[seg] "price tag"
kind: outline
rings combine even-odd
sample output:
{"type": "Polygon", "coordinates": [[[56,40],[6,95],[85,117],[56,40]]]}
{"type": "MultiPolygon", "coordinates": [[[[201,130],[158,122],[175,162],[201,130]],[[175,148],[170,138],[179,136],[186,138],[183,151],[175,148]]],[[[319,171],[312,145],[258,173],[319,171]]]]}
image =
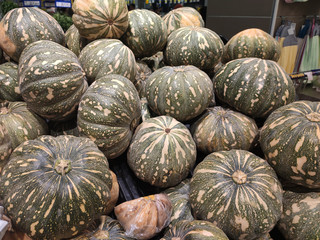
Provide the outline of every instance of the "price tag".
{"type": "Polygon", "coordinates": [[[45,8],[50,8],[55,7],[55,2],[53,1],[44,1],[43,3],[45,8]]]}
{"type": "Polygon", "coordinates": [[[27,1],[23,1],[23,6],[26,7],[41,7],[41,2],[37,0],[25,0],[27,1]]]}
{"type": "Polygon", "coordinates": [[[56,2],[56,7],[65,8],[71,8],[71,1],[56,1],[55,4],[56,2]]]}

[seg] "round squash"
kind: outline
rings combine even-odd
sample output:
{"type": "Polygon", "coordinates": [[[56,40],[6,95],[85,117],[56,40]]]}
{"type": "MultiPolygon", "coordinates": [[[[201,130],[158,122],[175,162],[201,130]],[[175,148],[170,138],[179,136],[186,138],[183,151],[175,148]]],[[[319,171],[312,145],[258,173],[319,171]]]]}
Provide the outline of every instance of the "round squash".
{"type": "Polygon", "coordinates": [[[30,44],[39,40],[48,40],[56,42],[61,45],[65,45],[65,39],[63,30],[57,21],[50,15],[44,11],[36,7],[22,7],[13,9],[6,14],[2,19],[0,23],[0,48],[2,48],[7,55],[11,57],[14,61],[18,62],[21,54],[25,47],[30,44]]]}
{"type": "Polygon", "coordinates": [[[149,10],[145,9],[136,9],[129,12],[129,24],[128,28],[126,32],[122,37],[122,41],[132,50],[136,58],[150,57],[160,51],[164,48],[167,41],[167,28],[165,23],[159,15],[149,10]]]}
{"type": "Polygon", "coordinates": [[[6,165],[13,150],[10,137],[7,131],[7,130],[1,122],[0,123],[0,173],[5,165],[6,165]]]}
{"type": "Polygon", "coordinates": [[[220,228],[232,239],[255,239],[269,233],[273,228],[281,216],[282,208],[282,188],[275,172],[265,160],[245,150],[232,150],[212,153],[205,158],[195,169],[190,184],[190,201],[194,216],[198,219],[207,220],[215,224],[220,228]]]}
{"type": "Polygon", "coordinates": [[[21,101],[22,99],[20,92],[18,80],[18,65],[12,62],[6,62],[8,63],[1,64],[0,67],[0,99],[10,101],[21,101]]]}
{"type": "Polygon", "coordinates": [[[78,108],[78,127],[81,136],[86,136],[93,140],[106,155],[109,158],[115,158],[121,155],[128,147],[134,130],[139,123],[141,112],[140,100],[138,93],[133,84],[126,78],[119,75],[111,74],[97,80],[91,85],[83,96],[78,108]]]}
{"type": "Polygon", "coordinates": [[[102,39],[91,42],[80,52],[79,59],[88,79],[89,83],[91,83],[96,79],[103,77],[108,74],[118,74],[123,76],[129,79],[134,83],[136,72],[136,63],[135,58],[131,50],[126,46],[119,40],[115,39],[102,39]]]}
{"type": "Polygon", "coordinates": [[[82,0],[75,0],[73,4],[72,9],[74,13],[72,17],[73,22],[76,27],[79,31],[80,35],[90,40],[95,40],[101,38],[108,38],[119,39],[124,33],[128,27],[128,10],[127,5],[125,0],[94,0],[90,1],[82,0]]]}
{"type": "Polygon", "coordinates": [[[23,142],[27,140],[35,139],[39,136],[44,135],[48,133],[48,126],[45,120],[40,117],[28,109],[25,102],[5,102],[0,104],[0,123],[2,123],[6,129],[9,135],[13,149],[14,149],[23,142]]]}
{"type": "Polygon", "coordinates": [[[261,130],[260,139],[260,145],[266,159],[275,170],[280,177],[292,183],[304,186],[310,188],[320,188],[320,171],[319,167],[320,161],[320,102],[302,101],[297,101],[280,108],[271,113],[265,122],[261,130]]]}
{"type": "Polygon", "coordinates": [[[241,113],[225,108],[218,106],[212,108],[208,108],[204,114],[191,127],[191,132],[199,150],[207,154],[219,151],[235,149],[250,150],[253,146],[258,135],[258,128],[254,120],[241,113]]]}
{"type": "Polygon", "coordinates": [[[167,66],[157,70],[150,75],[146,82],[145,91],[149,106],[157,115],[169,115],[178,120],[179,121],[186,121],[196,117],[202,113],[207,108],[214,97],[212,81],[207,75],[206,73],[193,66],[185,66],[173,67],[167,66]]]}
{"type": "Polygon", "coordinates": [[[170,34],[164,53],[164,59],[167,64],[172,66],[189,65],[193,65],[204,71],[208,71],[212,69],[220,62],[223,52],[223,48],[224,46],[222,41],[216,33],[209,29],[201,27],[184,27],[176,30],[170,34]]]}
{"type": "Polygon", "coordinates": [[[204,27],[205,24],[203,19],[199,12],[194,8],[190,7],[179,7],[181,8],[174,9],[170,11],[165,15],[162,18],[166,24],[168,36],[175,30],[182,27],[191,26],[204,27]]]}
{"type": "Polygon", "coordinates": [[[85,74],[75,54],[66,48],[54,42],[45,40],[42,40],[31,44],[24,50],[20,58],[18,74],[19,80],[19,85],[22,97],[30,109],[41,116],[50,120],[62,121],[72,117],[78,105],[83,94],[86,90],[88,85],[86,79],[85,74]]]}
{"type": "Polygon", "coordinates": [[[71,136],[62,136],[54,137],[46,135],[33,140],[26,141],[13,151],[9,163],[4,167],[0,180],[1,185],[0,195],[4,202],[4,206],[14,225],[15,225],[34,240],[70,238],[83,231],[105,212],[111,197],[110,190],[112,186],[112,178],[107,159],[90,139],[71,136]]]}
{"type": "Polygon", "coordinates": [[[69,49],[78,56],[80,56],[79,55],[81,51],[90,41],[80,35],[78,30],[75,26],[74,24],[69,27],[65,34],[66,44],[69,49]]]}
{"type": "Polygon", "coordinates": [[[145,96],[145,89],[146,81],[148,78],[152,73],[152,71],[145,62],[140,61],[138,62],[137,63],[137,72],[135,78],[134,84],[139,94],[140,98],[146,97],[145,96]]]}
{"type": "Polygon", "coordinates": [[[139,125],[132,139],[127,155],[127,161],[129,166],[137,177],[143,181],[149,183],[150,185],[164,188],[174,186],[178,184],[186,178],[195,165],[196,157],[196,146],[188,129],[181,123],[169,116],[160,116],[158,117],[148,119],[139,125]]]}
{"type": "Polygon", "coordinates": [[[230,61],[219,69],[214,78],[214,87],[216,96],[223,102],[228,104],[237,110],[245,114],[254,118],[265,118],[274,110],[295,100],[295,88],[292,81],[289,76],[276,62],[269,60],[265,60],[257,58],[243,58],[230,61]]]}

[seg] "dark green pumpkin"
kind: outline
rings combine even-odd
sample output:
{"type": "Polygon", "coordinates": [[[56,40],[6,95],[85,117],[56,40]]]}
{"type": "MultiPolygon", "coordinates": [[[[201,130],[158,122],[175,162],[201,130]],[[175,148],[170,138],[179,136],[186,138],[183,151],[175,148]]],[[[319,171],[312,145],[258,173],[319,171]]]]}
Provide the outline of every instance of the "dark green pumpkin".
{"type": "Polygon", "coordinates": [[[7,130],[1,122],[0,124],[0,173],[8,161],[11,153],[12,153],[13,150],[10,137],[7,131],[7,130]]]}
{"type": "Polygon", "coordinates": [[[31,44],[24,50],[20,58],[18,74],[19,80],[19,85],[22,97],[30,109],[41,116],[50,120],[56,120],[63,121],[73,116],[83,94],[86,90],[88,85],[86,79],[85,74],[75,54],[66,48],[54,42],[45,40],[42,40],[31,44]]]}
{"type": "Polygon", "coordinates": [[[18,65],[12,62],[6,62],[8,63],[1,64],[0,67],[0,99],[10,101],[21,101],[22,99],[20,92],[18,80],[18,65]]]}
{"type": "Polygon", "coordinates": [[[7,215],[15,226],[36,240],[69,238],[83,231],[106,211],[111,197],[110,190],[112,186],[112,177],[106,157],[90,139],[71,136],[64,136],[54,137],[46,135],[33,140],[26,141],[13,151],[10,157],[9,163],[4,167],[0,180],[0,195],[3,200],[7,215]]]}
{"type": "Polygon", "coordinates": [[[80,35],[78,29],[74,26],[76,25],[71,25],[67,31],[65,33],[66,44],[69,49],[78,56],[80,56],[79,55],[81,51],[90,41],[80,35]]]}
{"type": "Polygon", "coordinates": [[[207,220],[215,224],[220,228],[232,239],[254,239],[263,236],[271,231],[281,216],[282,210],[282,188],[275,172],[265,160],[245,150],[231,150],[211,153],[195,168],[190,185],[190,201],[194,216],[197,219],[207,220]]]}

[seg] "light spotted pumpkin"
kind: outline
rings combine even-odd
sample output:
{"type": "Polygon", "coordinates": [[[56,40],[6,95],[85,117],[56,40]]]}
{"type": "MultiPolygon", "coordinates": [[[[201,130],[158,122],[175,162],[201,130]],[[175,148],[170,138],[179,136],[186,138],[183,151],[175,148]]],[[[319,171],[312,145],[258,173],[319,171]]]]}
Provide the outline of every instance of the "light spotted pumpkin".
{"type": "Polygon", "coordinates": [[[79,55],[81,51],[90,41],[80,35],[78,30],[73,23],[65,33],[66,45],[68,48],[78,56],[80,56],[79,55]]]}
{"type": "Polygon", "coordinates": [[[1,64],[0,67],[0,99],[10,101],[21,101],[22,99],[20,92],[18,80],[18,65],[12,62],[6,62],[8,63],[1,64]]]}
{"type": "Polygon", "coordinates": [[[1,122],[0,123],[0,174],[1,172],[3,167],[5,166],[9,159],[10,155],[11,154],[13,150],[11,142],[11,140],[7,131],[7,130],[1,122]]]}

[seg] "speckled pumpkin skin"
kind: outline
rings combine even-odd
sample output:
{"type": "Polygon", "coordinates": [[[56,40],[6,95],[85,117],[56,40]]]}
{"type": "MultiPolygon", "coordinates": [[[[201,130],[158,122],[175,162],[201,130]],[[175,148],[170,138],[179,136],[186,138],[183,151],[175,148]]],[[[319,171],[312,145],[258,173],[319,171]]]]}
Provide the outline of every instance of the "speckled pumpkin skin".
{"type": "Polygon", "coordinates": [[[13,150],[10,137],[7,131],[7,130],[1,122],[0,125],[0,174],[1,172],[3,167],[5,166],[9,159],[10,155],[11,154],[13,150]]]}
{"type": "Polygon", "coordinates": [[[67,47],[78,56],[80,56],[79,55],[81,51],[90,41],[80,35],[78,30],[75,26],[74,24],[69,27],[65,34],[66,44],[67,47]]]}
{"type": "Polygon", "coordinates": [[[0,67],[0,99],[10,101],[21,101],[22,99],[20,92],[18,80],[18,65],[12,62],[6,62],[8,63],[1,64],[0,67]]]}

